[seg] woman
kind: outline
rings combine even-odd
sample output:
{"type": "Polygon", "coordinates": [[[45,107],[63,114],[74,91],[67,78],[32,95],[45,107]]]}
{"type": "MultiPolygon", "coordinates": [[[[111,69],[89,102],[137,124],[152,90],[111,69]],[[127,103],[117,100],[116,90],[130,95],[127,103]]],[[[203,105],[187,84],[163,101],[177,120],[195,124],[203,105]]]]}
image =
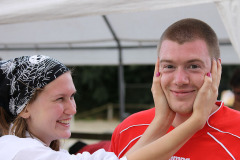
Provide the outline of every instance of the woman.
{"type": "MultiPolygon", "coordinates": [[[[102,159],[107,160],[113,160],[118,159],[113,153],[100,149],[91,155],[85,151],[83,154],[71,155],[65,151],[60,149],[59,139],[65,139],[70,137],[70,122],[73,116],[76,112],[76,105],[74,99],[74,95],[76,92],[69,69],[61,63],[54,59],[43,55],[37,55],[33,56],[24,56],[9,60],[0,62],[0,127],[3,135],[0,139],[0,158],[6,160],[98,160],[102,159]]],[[[213,61],[212,72],[212,77],[205,76],[205,81],[203,86],[199,92],[194,105],[194,111],[191,118],[168,134],[164,135],[167,131],[173,120],[175,115],[169,108],[165,97],[161,89],[160,80],[161,76],[158,70],[159,66],[159,59],[155,67],[155,75],[153,79],[152,91],[154,100],[156,107],[156,114],[154,119],[142,137],[130,151],[121,160],[160,159],[168,159],[196,132],[204,126],[209,115],[215,99],[217,95],[215,88],[219,85],[220,74],[220,69],[219,64],[213,61]]]]}

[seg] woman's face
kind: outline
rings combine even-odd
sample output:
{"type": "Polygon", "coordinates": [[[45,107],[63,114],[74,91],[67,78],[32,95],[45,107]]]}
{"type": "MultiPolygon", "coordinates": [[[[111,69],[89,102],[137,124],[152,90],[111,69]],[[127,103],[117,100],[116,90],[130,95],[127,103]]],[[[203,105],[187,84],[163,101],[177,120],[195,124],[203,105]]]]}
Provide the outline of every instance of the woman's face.
{"type": "Polygon", "coordinates": [[[35,101],[28,105],[27,109],[25,112],[28,128],[28,129],[32,134],[45,143],[49,146],[52,141],[58,139],[64,139],[69,138],[71,134],[70,129],[70,122],[76,112],[76,106],[74,98],[74,95],[76,91],[75,86],[74,86],[70,72],[66,72],[44,87],[43,91],[40,92],[35,101]]]}

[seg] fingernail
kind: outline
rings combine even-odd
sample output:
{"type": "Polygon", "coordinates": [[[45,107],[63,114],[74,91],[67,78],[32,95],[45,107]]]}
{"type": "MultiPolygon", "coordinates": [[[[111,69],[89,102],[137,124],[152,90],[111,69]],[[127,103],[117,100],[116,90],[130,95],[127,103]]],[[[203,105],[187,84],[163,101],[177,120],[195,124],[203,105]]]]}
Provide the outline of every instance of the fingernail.
{"type": "Polygon", "coordinates": [[[209,77],[211,77],[211,73],[209,71],[206,75],[209,77]]]}
{"type": "Polygon", "coordinates": [[[157,72],[156,75],[156,77],[159,77],[160,76],[160,72],[157,72]]]}
{"type": "Polygon", "coordinates": [[[218,59],[220,63],[221,65],[221,58],[218,59]]]}

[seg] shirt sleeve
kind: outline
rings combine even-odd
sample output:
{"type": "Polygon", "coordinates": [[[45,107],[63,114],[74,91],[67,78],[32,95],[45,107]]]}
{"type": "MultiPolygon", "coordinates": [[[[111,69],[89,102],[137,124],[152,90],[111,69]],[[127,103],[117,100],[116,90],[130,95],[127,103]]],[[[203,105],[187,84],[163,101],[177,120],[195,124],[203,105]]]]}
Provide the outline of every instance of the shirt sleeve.
{"type": "MultiPolygon", "coordinates": [[[[60,151],[54,151],[51,149],[47,147],[32,147],[34,148],[30,148],[19,151],[16,155],[13,160],[119,160],[116,155],[112,152],[107,152],[103,149],[101,149],[91,154],[87,152],[79,153],[76,155],[71,155],[68,153],[60,151]]],[[[120,159],[123,160],[127,160],[125,159],[120,159]]]]}
{"type": "MultiPolygon", "coordinates": [[[[79,153],[75,156],[79,156],[80,157],[81,155],[81,159],[79,160],[119,160],[116,155],[112,152],[107,152],[103,149],[100,149],[98,150],[92,154],[91,154],[88,152],[84,152],[81,154],[79,153]]],[[[122,159],[125,160],[127,159],[122,159]]]]}

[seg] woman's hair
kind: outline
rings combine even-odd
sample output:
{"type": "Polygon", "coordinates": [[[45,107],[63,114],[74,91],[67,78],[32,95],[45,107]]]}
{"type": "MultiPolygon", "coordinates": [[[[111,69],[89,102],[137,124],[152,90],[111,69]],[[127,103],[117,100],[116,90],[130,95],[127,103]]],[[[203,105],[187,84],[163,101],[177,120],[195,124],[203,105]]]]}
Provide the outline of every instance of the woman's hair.
{"type": "Polygon", "coordinates": [[[166,40],[170,40],[178,43],[179,44],[183,44],[186,42],[191,42],[195,40],[200,39],[204,41],[208,47],[209,55],[212,58],[218,59],[220,56],[220,52],[218,39],[216,34],[212,28],[209,25],[202,21],[196,19],[188,18],[187,19],[183,19],[174,23],[167,28],[162,35],[159,42],[158,47],[158,55],[160,54],[159,52],[163,41],[166,40]]]}
{"type": "Polygon", "coordinates": [[[6,112],[4,108],[3,110],[3,107],[0,107],[0,129],[1,135],[8,135],[9,133],[10,123],[11,123],[13,119],[9,114],[9,113],[6,112]]]}
{"type": "MultiPolygon", "coordinates": [[[[17,116],[14,118],[1,107],[0,108],[0,129],[2,133],[2,135],[14,135],[21,138],[26,138],[26,134],[28,131],[30,135],[33,136],[34,136],[28,129],[27,123],[25,119],[20,116],[21,114],[21,113],[17,116]]],[[[56,151],[59,151],[60,149],[60,142],[59,140],[55,140],[51,142],[50,147],[52,149],[56,151]]],[[[28,104],[30,104],[34,102],[39,94],[41,93],[43,89],[37,89],[31,98],[28,104]]],[[[23,112],[27,109],[28,105],[26,105],[22,112],[23,112]]]]}

